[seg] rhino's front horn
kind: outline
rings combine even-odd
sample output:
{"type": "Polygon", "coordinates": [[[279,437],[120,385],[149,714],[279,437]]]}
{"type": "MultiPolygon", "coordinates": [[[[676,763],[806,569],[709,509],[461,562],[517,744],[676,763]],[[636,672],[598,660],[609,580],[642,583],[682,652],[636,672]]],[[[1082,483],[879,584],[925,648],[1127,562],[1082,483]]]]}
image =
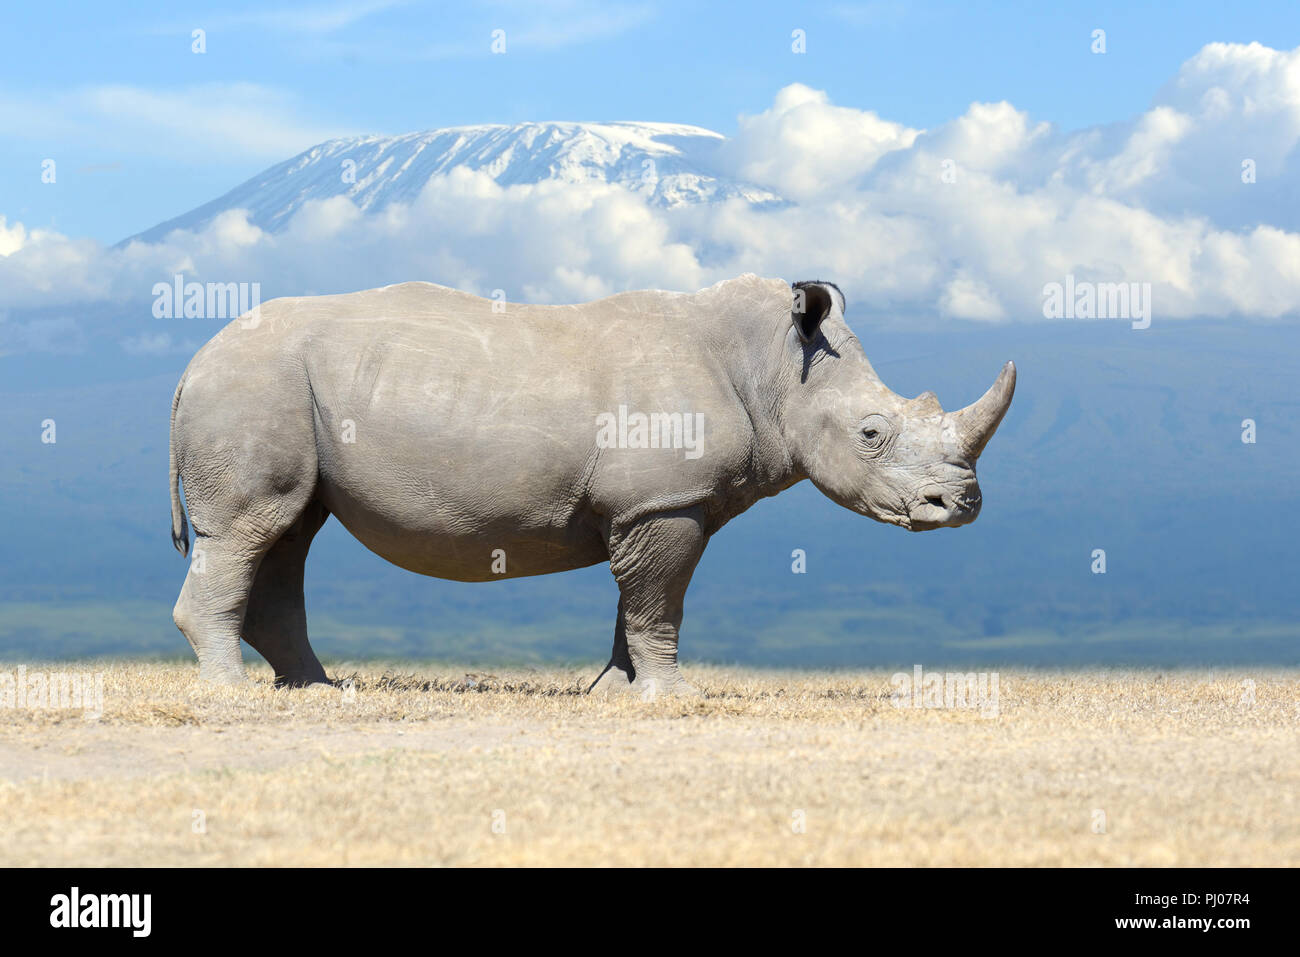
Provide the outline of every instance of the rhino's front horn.
{"type": "Polygon", "coordinates": [[[1007,361],[993,386],[977,402],[953,413],[963,449],[973,459],[982,452],[1003,418],[1011,402],[1016,382],[1016,370],[1013,362],[1007,361]]]}

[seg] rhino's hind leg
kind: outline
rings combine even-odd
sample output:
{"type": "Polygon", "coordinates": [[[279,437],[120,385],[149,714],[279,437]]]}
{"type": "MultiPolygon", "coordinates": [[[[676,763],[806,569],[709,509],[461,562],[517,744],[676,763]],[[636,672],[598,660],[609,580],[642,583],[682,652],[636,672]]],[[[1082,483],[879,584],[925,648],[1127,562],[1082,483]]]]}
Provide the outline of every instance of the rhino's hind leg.
{"type": "Polygon", "coordinates": [[[192,646],[199,661],[201,680],[219,684],[234,684],[245,681],[240,645],[240,632],[250,588],[257,570],[260,553],[231,538],[210,538],[200,535],[196,539],[187,575],[173,613],[175,622],[192,646]]]}
{"type": "Polygon", "coordinates": [[[328,517],[328,512],[318,501],[312,500],[298,519],[271,548],[262,559],[253,583],[244,619],[243,637],[274,669],[276,686],[300,687],[318,683],[328,683],[328,679],[308,640],[304,590],[304,571],[307,554],[314,537],[328,517]]]}
{"type": "Polygon", "coordinates": [[[698,508],[652,515],[616,529],[610,534],[610,565],[620,589],[619,613],[611,662],[589,690],[593,693],[635,693],[647,698],[659,695],[699,695],[680,673],[677,658],[678,634],[683,615],[684,595],[707,542],[698,508]]]}
{"type": "MultiPolygon", "coordinates": [[[[187,576],[174,610],[174,619],[197,653],[202,681],[233,683],[245,680],[240,647],[247,609],[264,559],[290,531],[302,526],[304,512],[313,501],[318,470],[314,437],[307,384],[290,377],[270,383],[250,380],[250,370],[240,362],[187,374],[173,423],[172,447],[196,539],[187,576]]],[[[278,582],[291,548],[287,545],[273,560],[264,579],[278,582]]],[[[264,606],[260,614],[264,620],[270,609],[264,606]]]]}

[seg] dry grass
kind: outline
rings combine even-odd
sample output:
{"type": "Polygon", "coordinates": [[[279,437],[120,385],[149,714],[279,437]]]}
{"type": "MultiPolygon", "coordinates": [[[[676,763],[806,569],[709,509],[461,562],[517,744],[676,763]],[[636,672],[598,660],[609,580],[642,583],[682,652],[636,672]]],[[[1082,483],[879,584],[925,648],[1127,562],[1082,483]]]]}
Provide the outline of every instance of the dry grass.
{"type": "Polygon", "coordinates": [[[794,673],[695,667],[687,674],[709,694],[703,701],[593,700],[580,694],[594,669],[466,675],[462,669],[430,668],[400,675],[375,665],[332,667],[331,674],[355,674],[354,691],[275,692],[264,669],[251,668],[255,682],[237,690],[199,688],[191,665],[106,664],[104,714],[91,722],[76,711],[0,710],[0,865],[460,865],[543,864],[1293,865],[1300,862],[1300,672],[1001,672],[998,716],[966,710],[902,710],[892,706],[888,672],[794,673]],[[1105,833],[1094,833],[1095,812],[1105,813],[1105,833]]]}

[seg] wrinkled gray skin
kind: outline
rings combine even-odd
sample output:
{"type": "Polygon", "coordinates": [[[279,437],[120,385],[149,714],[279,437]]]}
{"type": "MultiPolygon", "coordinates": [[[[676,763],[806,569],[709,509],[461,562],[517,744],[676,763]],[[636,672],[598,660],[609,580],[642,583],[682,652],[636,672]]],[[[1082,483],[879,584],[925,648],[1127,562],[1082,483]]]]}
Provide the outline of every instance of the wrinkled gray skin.
{"type": "Polygon", "coordinates": [[[308,641],[303,592],[304,562],[313,537],[331,513],[370,550],[412,572],[463,581],[547,574],[609,561],[620,592],[612,657],[591,690],[694,694],[678,670],[677,643],[687,585],[711,535],[758,500],[808,478],[830,498],[853,511],[915,531],[970,523],[981,508],[974,464],[1010,404],[1016,376],[1011,362],[975,405],[945,414],[931,392],[908,401],[883,386],[844,320],[842,295],[830,284],[795,284],[748,275],[690,294],[643,290],[572,306],[494,306],[491,301],[432,284],[410,283],[345,295],[275,300],[225,328],[193,358],[174,394],[171,433],[172,540],[185,555],[189,537],[176,483],[181,478],[196,536],[195,553],[173,616],[198,656],[201,678],[224,683],[242,681],[241,636],[273,665],[278,683],[297,686],[328,680],[308,641]],[[597,417],[624,405],[632,412],[704,413],[702,454],[690,459],[683,448],[604,448],[598,441],[597,417]]]}

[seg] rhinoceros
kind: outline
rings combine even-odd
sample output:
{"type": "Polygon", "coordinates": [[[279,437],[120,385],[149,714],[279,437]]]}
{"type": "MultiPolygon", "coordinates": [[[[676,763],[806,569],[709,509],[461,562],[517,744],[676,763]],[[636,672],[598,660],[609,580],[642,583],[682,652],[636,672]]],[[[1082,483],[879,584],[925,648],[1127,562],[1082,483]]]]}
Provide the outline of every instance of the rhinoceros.
{"type": "Polygon", "coordinates": [[[226,326],[193,357],[175,390],[171,413],[170,474],[173,543],[186,556],[190,543],[177,480],[181,481],[195,534],[194,552],[173,618],[196,652],[201,679],[222,683],[244,681],[241,636],[271,664],[278,685],[299,686],[328,680],[308,640],[303,588],[305,560],[313,538],[331,514],[372,552],[422,575],[469,582],[552,573],[608,562],[620,592],[611,658],[589,691],[695,694],[679,671],[677,650],[685,590],[711,536],[754,503],[806,479],[846,509],[914,531],[964,525],[976,519],[982,501],[974,466],[1012,400],[1016,373],[1009,361],[983,398],[958,411],[944,412],[932,391],[907,400],[883,385],[844,319],[845,299],[833,282],[789,282],[747,274],[690,294],[637,290],[578,305],[517,305],[419,281],[348,294],[273,300],[226,326]]]}

